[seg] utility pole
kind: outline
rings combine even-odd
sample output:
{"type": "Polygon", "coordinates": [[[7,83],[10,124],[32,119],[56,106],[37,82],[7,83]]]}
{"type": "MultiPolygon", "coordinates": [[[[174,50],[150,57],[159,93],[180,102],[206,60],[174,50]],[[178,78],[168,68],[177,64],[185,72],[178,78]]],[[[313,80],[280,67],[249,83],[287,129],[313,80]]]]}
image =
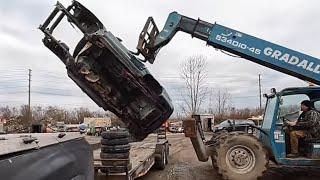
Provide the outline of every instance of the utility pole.
{"type": "Polygon", "coordinates": [[[28,93],[28,120],[31,126],[32,123],[31,121],[32,121],[31,106],[31,71],[33,70],[29,69],[28,68],[29,73],[29,77],[28,82],[29,80],[28,93]]]}
{"type": "Polygon", "coordinates": [[[259,93],[260,107],[259,105],[260,109],[260,114],[262,111],[262,105],[261,92],[261,74],[259,74],[259,93]]]}

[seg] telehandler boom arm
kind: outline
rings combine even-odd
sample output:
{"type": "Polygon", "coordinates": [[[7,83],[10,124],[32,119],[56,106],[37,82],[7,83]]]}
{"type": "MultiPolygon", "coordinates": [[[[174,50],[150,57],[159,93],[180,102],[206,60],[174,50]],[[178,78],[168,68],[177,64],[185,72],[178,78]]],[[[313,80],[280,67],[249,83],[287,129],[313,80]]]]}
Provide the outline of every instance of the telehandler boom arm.
{"type": "Polygon", "coordinates": [[[172,12],[168,17],[163,30],[159,32],[152,18],[150,16],[140,36],[138,46],[137,45],[138,52],[144,56],[146,61],[153,63],[159,50],[169,42],[179,30],[192,35],[191,36],[207,42],[207,45],[213,46],[213,47],[236,55],[262,65],[281,72],[316,84],[320,84],[320,60],[316,58],[258,38],[218,24],[212,24],[199,19],[197,20],[181,15],[176,12],[172,12]]]}

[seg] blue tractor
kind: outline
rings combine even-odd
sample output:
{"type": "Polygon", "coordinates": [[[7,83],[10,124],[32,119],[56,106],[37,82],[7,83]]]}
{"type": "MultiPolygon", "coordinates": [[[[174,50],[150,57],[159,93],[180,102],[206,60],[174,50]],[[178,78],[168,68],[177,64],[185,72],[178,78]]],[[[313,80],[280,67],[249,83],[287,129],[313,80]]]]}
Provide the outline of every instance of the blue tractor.
{"type": "MultiPolygon", "coordinates": [[[[286,133],[287,125],[287,121],[295,120],[299,117],[300,102],[304,100],[310,100],[317,108],[320,104],[320,87],[306,87],[288,88],[278,92],[273,88],[270,94],[266,95],[267,101],[263,123],[261,127],[254,127],[259,131],[258,135],[254,135],[244,132],[231,132],[215,133],[210,140],[205,140],[203,133],[199,116],[195,115],[192,119],[184,121],[185,136],[190,138],[199,160],[204,162],[211,158],[213,166],[217,169],[224,179],[256,179],[261,176],[267,170],[269,161],[274,161],[274,163],[280,166],[320,166],[320,138],[311,139],[301,142],[300,148],[303,153],[303,157],[295,158],[288,158],[287,156],[290,152],[290,143],[288,133],[286,133]]],[[[320,60],[302,53],[283,47],[215,23],[213,24],[198,19],[198,20],[183,16],[173,11],[169,16],[162,31],[159,31],[152,17],[149,18],[140,35],[139,42],[137,47],[138,53],[144,56],[146,61],[153,63],[160,49],[168,43],[174,36],[176,32],[181,31],[189,34],[193,37],[206,41],[208,45],[212,46],[217,49],[221,50],[270,68],[315,84],[320,84],[320,60]]]]}

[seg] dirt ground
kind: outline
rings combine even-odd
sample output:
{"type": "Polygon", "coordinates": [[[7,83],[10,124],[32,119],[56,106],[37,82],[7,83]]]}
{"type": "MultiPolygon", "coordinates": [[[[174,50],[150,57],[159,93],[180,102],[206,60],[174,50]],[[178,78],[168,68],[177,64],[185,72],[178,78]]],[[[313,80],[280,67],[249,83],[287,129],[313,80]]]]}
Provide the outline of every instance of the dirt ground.
{"type": "MultiPolygon", "coordinates": [[[[170,154],[169,163],[163,171],[153,169],[144,176],[138,179],[141,180],[204,180],[218,180],[222,179],[212,167],[211,164],[211,159],[207,162],[199,162],[197,158],[191,143],[189,139],[184,137],[184,134],[168,134],[169,143],[171,144],[170,149],[170,154]]],[[[320,179],[320,170],[312,169],[305,169],[283,168],[272,168],[265,173],[265,175],[260,179],[265,180],[273,179],[271,180],[282,180],[288,179],[293,180],[314,179],[320,179]]]]}

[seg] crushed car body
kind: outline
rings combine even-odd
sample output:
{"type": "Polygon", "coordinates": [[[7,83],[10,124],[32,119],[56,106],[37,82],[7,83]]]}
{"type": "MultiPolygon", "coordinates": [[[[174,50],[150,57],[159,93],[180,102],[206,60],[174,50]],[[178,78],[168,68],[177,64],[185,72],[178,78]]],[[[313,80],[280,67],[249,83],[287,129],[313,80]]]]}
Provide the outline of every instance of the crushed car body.
{"type": "Polygon", "coordinates": [[[77,1],[73,1],[71,5],[66,8],[58,2],[54,10],[40,27],[40,29],[45,35],[43,41],[44,45],[52,51],[66,66],[68,75],[94,102],[105,110],[109,110],[119,117],[123,122],[127,124],[131,134],[138,140],[142,140],[149,134],[161,126],[163,122],[167,120],[173,112],[173,108],[170,97],[165,90],[159,83],[150,73],[140,59],[123,45],[120,40],[107,30],[94,14],[77,1]],[[53,31],[64,17],[73,25],[79,28],[84,35],[71,54],[68,45],[57,39],[52,35],[53,31]]]}

